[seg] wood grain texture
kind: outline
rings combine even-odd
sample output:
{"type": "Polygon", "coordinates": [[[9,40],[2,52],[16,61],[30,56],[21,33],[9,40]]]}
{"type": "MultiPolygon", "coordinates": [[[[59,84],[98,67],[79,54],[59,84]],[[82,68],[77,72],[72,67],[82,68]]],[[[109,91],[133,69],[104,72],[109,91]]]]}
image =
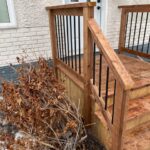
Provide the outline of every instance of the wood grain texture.
{"type": "Polygon", "coordinates": [[[132,54],[136,55],[150,59],[150,54],[144,53],[137,51],[126,48],[122,47],[122,45],[121,43],[119,50],[122,51],[132,54]]]}
{"type": "Polygon", "coordinates": [[[99,97],[98,94],[98,90],[97,86],[95,86],[91,83],[93,83],[91,79],[90,83],[91,91],[92,91],[92,95],[94,98],[94,100],[96,100],[97,105],[98,103],[99,109],[103,115],[107,123],[109,129],[112,133],[111,115],[108,110],[107,112],[104,108],[105,106],[103,97],[99,97]]]}
{"type": "Polygon", "coordinates": [[[47,5],[46,10],[53,9],[60,9],[73,8],[79,8],[83,7],[81,8],[86,7],[92,7],[96,6],[96,3],[94,2],[87,2],[79,3],[75,2],[77,3],[71,3],[62,5],[52,6],[48,6],[47,5]]]}
{"type": "Polygon", "coordinates": [[[114,118],[113,128],[112,135],[112,150],[121,150],[122,148],[123,140],[123,136],[125,129],[126,125],[127,115],[128,106],[129,96],[128,91],[125,91],[120,84],[120,83],[117,82],[116,89],[115,101],[114,118]]]}
{"type": "Polygon", "coordinates": [[[57,9],[53,10],[54,15],[60,15],[73,16],[83,16],[83,8],[68,8],[64,9],[57,9]]]}
{"type": "Polygon", "coordinates": [[[122,10],[121,17],[120,30],[119,40],[119,44],[118,48],[119,46],[118,50],[119,48],[119,52],[120,54],[122,50],[121,47],[124,47],[125,43],[125,38],[126,28],[127,18],[127,14],[123,8],[122,10]]]}
{"type": "Polygon", "coordinates": [[[83,77],[81,76],[76,72],[68,66],[61,61],[62,60],[57,59],[57,68],[60,70],[66,75],[77,85],[81,88],[82,91],[84,88],[84,83],[85,81],[83,77]]]}
{"type": "Polygon", "coordinates": [[[94,58],[92,57],[93,51],[93,41],[88,28],[88,21],[90,18],[94,18],[94,8],[92,7],[86,7],[84,8],[83,9],[83,30],[84,34],[83,32],[84,49],[83,51],[84,51],[83,61],[84,69],[83,68],[85,82],[84,89],[85,90],[84,93],[84,98],[86,106],[85,107],[84,114],[86,119],[86,123],[91,123],[91,106],[90,91],[91,93],[90,86],[90,80],[92,77],[92,62],[93,62],[91,58],[94,58]]]}
{"type": "Polygon", "coordinates": [[[126,5],[118,6],[118,8],[122,8],[125,12],[150,12],[150,4],[147,4],[143,5],[126,5]]]}
{"type": "MultiPolygon", "coordinates": [[[[132,57],[126,56],[122,54],[119,54],[117,55],[126,69],[130,75],[135,84],[134,85],[132,89],[131,88],[130,97],[131,99],[143,96],[148,95],[150,94],[150,89],[149,91],[150,85],[150,63],[142,61],[132,57]]],[[[101,90],[103,98],[105,96],[105,92],[106,80],[107,63],[103,57],[102,66],[102,88],[101,86],[102,92],[101,90]]],[[[111,69],[110,68],[109,78],[108,95],[111,96],[113,95],[114,89],[114,81],[116,77],[114,75],[111,69]]],[[[99,57],[98,55],[96,56],[95,71],[96,78],[95,81],[97,87],[99,83],[98,79],[99,73],[99,57]]]]}
{"type": "Polygon", "coordinates": [[[49,27],[50,31],[51,43],[52,56],[54,61],[54,64],[53,64],[55,72],[56,77],[58,77],[57,74],[57,68],[56,67],[57,63],[56,65],[57,53],[58,49],[57,48],[57,43],[56,32],[55,17],[53,13],[53,11],[49,11],[48,15],[49,13],[49,27]]]}

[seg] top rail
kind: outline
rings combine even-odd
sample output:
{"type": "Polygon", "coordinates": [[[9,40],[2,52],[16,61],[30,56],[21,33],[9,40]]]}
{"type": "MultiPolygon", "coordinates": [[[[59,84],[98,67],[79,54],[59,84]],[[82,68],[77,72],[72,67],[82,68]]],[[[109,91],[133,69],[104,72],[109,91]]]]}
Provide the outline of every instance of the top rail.
{"type": "Polygon", "coordinates": [[[94,19],[90,19],[89,22],[89,28],[92,33],[94,39],[97,45],[101,50],[106,59],[110,66],[112,70],[113,70],[117,77],[120,81],[124,87],[125,90],[128,90],[132,88],[134,84],[134,83],[131,77],[127,71],[126,70],[122,63],[112,48],[109,43],[104,36],[101,30],[94,19]]]}
{"type": "Polygon", "coordinates": [[[86,2],[82,3],[77,3],[76,1],[76,3],[62,4],[64,5],[50,6],[46,7],[46,10],[50,10],[61,9],[66,9],[70,8],[68,9],[73,8],[79,8],[88,7],[92,7],[96,5],[96,3],[94,2],[88,2],[84,3],[86,2]]]}
{"type": "Polygon", "coordinates": [[[144,12],[149,12],[150,10],[150,4],[146,4],[142,5],[122,5],[117,7],[119,8],[126,9],[127,12],[139,12],[137,11],[144,12]]]}

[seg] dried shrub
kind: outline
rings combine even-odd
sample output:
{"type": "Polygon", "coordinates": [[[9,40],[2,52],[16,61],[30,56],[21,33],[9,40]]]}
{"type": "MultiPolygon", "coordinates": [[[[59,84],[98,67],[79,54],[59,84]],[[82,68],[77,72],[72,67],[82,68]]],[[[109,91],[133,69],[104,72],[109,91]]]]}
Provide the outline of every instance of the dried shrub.
{"type": "MultiPolygon", "coordinates": [[[[32,150],[37,149],[35,150],[54,149],[59,149],[57,150],[66,149],[83,149],[84,145],[82,143],[86,137],[86,133],[83,125],[82,120],[77,108],[72,104],[64,94],[65,90],[63,86],[57,81],[53,73],[53,71],[49,66],[47,62],[44,58],[39,58],[37,65],[26,64],[23,59],[17,58],[18,62],[22,65],[18,70],[17,68],[18,76],[18,84],[11,82],[4,81],[2,85],[2,95],[4,99],[2,103],[0,103],[0,110],[4,112],[6,116],[8,122],[12,123],[25,135],[24,138],[17,140],[11,140],[11,145],[9,142],[8,147],[13,149],[16,145],[20,146],[22,150],[27,148],[32,150]]],[[[7,138],[6,134],[3,138],[7,138]]]]}

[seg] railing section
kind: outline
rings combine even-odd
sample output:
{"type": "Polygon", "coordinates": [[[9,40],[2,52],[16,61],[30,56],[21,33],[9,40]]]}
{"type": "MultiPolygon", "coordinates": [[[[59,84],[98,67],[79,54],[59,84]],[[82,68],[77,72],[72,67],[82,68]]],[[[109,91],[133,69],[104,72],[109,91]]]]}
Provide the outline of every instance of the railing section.
{"type": "Polygon", "coordinates": [[[96,3],[94,2],[89,2],[85,3],[77,3],[58,6],[47,7],[46,9],[48,10],[49,14],[50,27],[52,52],[53,57],[54,61],[54,65],[56,76],[57,74],[57,70],[59,69],[65,74],[79,87],[84,91],[85,106],[84,111],[85,122],[88,123],[90,122],[91,112],[91,102],[89,97],[90,85],[90,77],[91,79],[90,72],[91,74],[90,68],[91,64],[90,62],[90,58],[91,56],[89,52],[91,51],[89,46],[91,42],[91,41],[87,42],[89,37],[88,36],[88,19],[94,17],[94,7],[96,3]]]}
{"type": "Polygon", "coordinates": [[[104,36],[101,30],[97,24],[94,19],[90,19],[89,22],[89,29],[91,34],[94,41],[93,48],[93,73],[91,81],[91,85],[92,93],[96,100],[105,119],[112,134],[112,149],[115,150],[120,150],[122,146],[122,142],[123,134],[125,128],[126,118],[126,114],[128,103],[128,98],[129,100],[128,93],[129,91],[132,87],[134,83],[130,76],[114,51],[107,40],[104,36]]]}
{"type": "Polygon", "coordinates": [[[54,63],[54,68],[57,76],[57,69],[61,70],[65,74],[76,84],[83,90],[84,94],[84,115],[86,123],[91,123],[91,97],[95,97],[94,98],[99,105],[99,107],[103,115],[112,134],[112,150],[120,150],[122,145],[122,138],[125,124],[128,99],[128,93],[134,84],[130,76],[126,70],[116,54],[103,34],[101,30],[93,18],[94,18],[94,9],[95,3],[87,2],[89,3],[78,3],[58,6],[46,7],[49,13],[51,40],[52,51],[54,63]],[[112,107],[110,104],[110,97],[112,100],[112,107]]]}
{"type": "Polygon", "coordinates": [[[131,6],[119,6],[119,8],[122,8],[121,24],[120,31],[120,35],[119,50],[122,51],[147,58],[150,58],[150,5],[135,5],[131,6]]]}

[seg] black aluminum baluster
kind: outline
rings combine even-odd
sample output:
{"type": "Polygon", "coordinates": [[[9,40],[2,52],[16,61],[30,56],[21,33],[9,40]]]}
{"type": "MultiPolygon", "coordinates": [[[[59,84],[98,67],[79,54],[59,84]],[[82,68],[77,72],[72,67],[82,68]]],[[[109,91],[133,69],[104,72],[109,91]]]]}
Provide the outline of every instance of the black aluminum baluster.
{"type": "Polygon", "coordinates": [[[93,83],[95,86],[95,66],[96,68],[95,63],[96,51],[96,44],[94,43],[93,58],[93,83]]]}
{"type": "Polygon", "coordinates": [[[70,16],[70,36],[71,50],[71,56],[72,68],[74,68],[73,57],[73,50],[72,37],[72,16],[70,16]]]}
{"type": "Polygon", "coordinates": [[[102,80],[102,54],[100,52],[100,56],[99,67],[99,97],[103,96],[101,94],[101,86],[102,82],[101,84],[102,80]]]}
{"type": "Polygon", "coordinates": [[[127,35],[128,25],[128,15],[130,14],[127,14],[127,18],[126,27],[125,36],[125,40],[124,47],[125,47],[127,39],[127,35]]]}
{"type": "Polygon", "coordinates": [[[67,60],[67,51],[66,38],[66,31],[65,20],[65,16],[63,16],[63,22],[64,36],[64,45],[65,53],[65,57],[66,65],[68,61],[67,60]]]}
{"type": "Polygon", "coordinates": [[[106,82],[106,87],[105,100],[105,110],[107,110],[108,100],[108,93],[109,79],[109,67],[107,67],[107,71],[106,82]]]}
{"type": "Polygon", "coordinates": [[[62,52],[61,50],[63,57],[63,63],[65,61],[64,48],[64,42],[63,38],[64,39],[63,34],[63,30],[62,26],[63,28],[62,20],[62,16],[60,14],[60,26],[61,36],[61,40],[62,52]]]}
{"type": "Polygon", "coordinates": [[[133,41],[132,46],[132,51],[134,48],[135,38],[137,25],[138,11],[136,14],[136,17],[134,29],[133,41]]]}
{"type": "Polygon", "coordinates": [[[78,37],[79,43],[79,74],[81,74],[81,42],[80,31],[81,33],[80,26],[80,16],[78,16],[78,29],[79,35],[78,33],[79,39],[78,37]]]}
{"type": "Polygon", "coordinates": [[[143,38],[142,51],[143,52],[145,42],[145,38],[147,27],[148,17],[149,13],[147,12],[145,25],[144,34],[143,38]]]}
{"type": "Polygon", "coordinates": [[[74,44],[75,58],[75,71],[77,71],[77,59],[76,46],[76,17],[74,15],[74,44]]]}
{"type": "Polygon", "coordinates": [[[130,29],[129,33],[128,46],[128,50],[130,46],[131,31],[132,29],[132,23],[133,17],[133,13],[132,11],[131,16],[130,29]]]}
{"type": "Polygon", "coordinates": [[[69,44],[69,27],[68,23],[69,25],[68,16],[66,16],[66,22],[67,34],[66,32],[67,38],[67,45],[68,59],[68,63],[70,67],[70,57],[69,44]]]}
{"type": "Polygon", "coordinates": [[[143,17],[143,11],[141,15],[140,25],[138,37],[137,47],[137,51],[139,51],[139,45],[141,32],[141,29],[143,17]]]}
{"type": "Polygon", "coordinates": [[[58,34],[58,27],[57,14],[55,17],[55,21],[56,33],[57,45],[57,50],[58,58],[60,58],[59,49],[60,51],[59,47],[59,43],[58,39],[59,41],[58,34]]]}
{"type": "Polygon", "coordinates": [[[60,59],[62,59],[62,51],[61,42],[61,38],[60,34],[61,36],[60,27],[60,22],[59,17],[61,16],[57,16],[58,22],[58,34],[59,42],[59,46],[60,50],[59,48],[60,54],[60,59]]]}
{"type": "Polygon", "coordinates": [[[116,90],[116,81],[115,79],[114,85],[114,89],[113,102],[112,115],[112,125],[114,121],[114,116],[115,106],[115,102],[116,90]]]}
{"type": "Polygon", "coordinates": [[[147,55],[149,53],[150,43],[150,35],[149,38],[147,49],[147,55]]]}

